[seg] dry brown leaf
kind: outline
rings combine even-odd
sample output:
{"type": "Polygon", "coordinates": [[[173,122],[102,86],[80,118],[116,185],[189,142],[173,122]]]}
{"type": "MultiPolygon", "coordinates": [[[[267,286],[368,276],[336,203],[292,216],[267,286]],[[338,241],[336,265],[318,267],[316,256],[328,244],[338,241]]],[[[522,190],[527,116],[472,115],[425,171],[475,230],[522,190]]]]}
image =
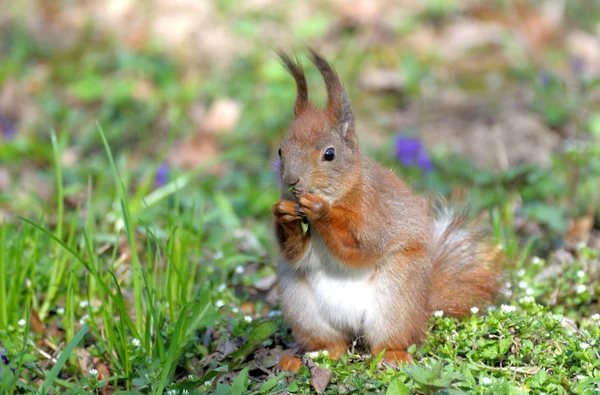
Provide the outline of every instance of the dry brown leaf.
{"type": "Polygon", "coordinates": [[[11,178],[9,173],[7,169],[0,167],[0,192],[4,192],[8,190],[11,184],[11,178]]]}
{"type": "Polygon", "coordinates": [[[233,341],[230,339],[222,336],[218,343],[216,349],[217,352],[221,353],[223,357],[228,355],[232,353],[238,349],[238,345],[233,341]]]}
{"type": "Polygon", "coordinates": [[[255,311],[255,304],[251,302],[244,302],[240,307],[241,314],[242,313],[247,315],[249,314],[253,314],[255,311]]]}
{"type": "Polygon", "coordinates": [[[404,79],[402,75],[398,70],[370,67],[364,69],[359,76],[359,84],[364,90],[379,92],[402,92],[404,85],[404,79]]]}
{"type": "Polygon", "coordinates": [[[549,0],[544,2],[541,6],[535,7],[528,3],[522,1],[518,1],[514,3],[515,18],[516,26],[519,30],[526,44],[539,55],[547,46],[552,41],[561,35],[565,0],[549,0]]]}
{"type": "Polygon", "coordinates": [[[46,337],[46,331],[45,327],[40,318],[36,310],[32,308],[30,315],[30,323],[32,328],[34,332],[42,337],[42,339],[46,337]]]}
{"type": "Polygon", "coordinates": [[[504,27],[499,24],[488,22],[483,22],[471,19],[460,19],[455,22],[447,26],[439,36],[439,50],[445,58],[454,59],[463,57],[466,52],[472,49],[493,44],[501,44],[504,38],[506,32],[504,27]]]}
{"type": "MultiPolygon", "coordinates": [[[[173,147],[169,153],[167,160],[168,164],[177,168],[190,169],[195,168],[216,157],[221,151],[216,142],[215,136],[205,133],[200,133],[192,139],[181,142],[173,147]]],[[[216,170],[220,169],[217,165],[216,170]]]]}
{"type": "Polygon", "coordinates": [[[236,125],[240,118],[242,109],[240,103],[230,99],[226,98],[216,100],[211,106],[208,111],[207,117],[203,123],[202,129],[209,133],[226,133],[231,131],[236,125]]]}
{"type": "Polygon", "coordinates": [[[587,243],[594,224],[594,215],[586,215],[581,217],[572,219],[570,225],[569,229],[565,237],[565,243],[568,247],[572,248],[576,247],[578,243],[583,242],[587,243]]]}
{"type": "Polygon", "coordinates": [[[600,37],[581,31],[576,31],[568,34],[566,38],[566,46],[571,53],[584,61],[586,71],[595,76],[600,75],[600,37]]]}
{"type": "Polygon", "coordinates": [[[315,365],[310,368],[311,377],[309,381],[311,385],[317,393],[323,393],[331,380],[332,376],[332,371],[329,369],[321,367],[315,365]]]}
{"type": "Polygon", "coordinates": [[[276,275],[272,273],[272,275],[266,277],[256,282],[253,286],[255,288],[260,291],[267,291],[273,288],[276,283],[277,279],[276,275]]]}
{"type": "Polygon", "coordinates": [[[371,25],[379,22],[381,13],[382,15],[380,1],[374,0],[359,0],[357,1],[343,1],[340,5],[339,11],[344,25],[354,26],[359,25],[371,25]]]}
{"type": "Polygon", "coordinates": [[[93,367],[91,354],[85,349],[81,348],[77,348],[74,352],[77,357],[77,362],[80,369],[82,373],[85,377],[90,377],[90,371],[93,367]]]}

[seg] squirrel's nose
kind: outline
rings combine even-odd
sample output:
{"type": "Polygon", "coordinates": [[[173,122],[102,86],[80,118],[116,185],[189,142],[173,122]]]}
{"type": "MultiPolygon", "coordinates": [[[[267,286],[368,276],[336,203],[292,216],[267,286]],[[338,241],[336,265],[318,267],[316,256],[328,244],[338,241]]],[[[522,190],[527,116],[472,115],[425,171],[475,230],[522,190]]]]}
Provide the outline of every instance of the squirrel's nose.
{"type": "Polygon", "coordinates": [[[285,174],[283,178],[284,183],[290,186],[294,186],[300,181],[299,177],[293,175],[285,174]]]}

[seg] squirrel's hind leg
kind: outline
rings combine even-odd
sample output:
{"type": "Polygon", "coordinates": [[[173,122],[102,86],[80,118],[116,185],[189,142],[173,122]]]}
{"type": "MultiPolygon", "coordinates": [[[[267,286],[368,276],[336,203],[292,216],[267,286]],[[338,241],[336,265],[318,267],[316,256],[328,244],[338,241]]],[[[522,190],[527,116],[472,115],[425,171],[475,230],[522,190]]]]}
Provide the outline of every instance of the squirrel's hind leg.
{"type": "Polygon", "coordinates": [[[365,323],[365,336],[370,346],[371,353],[376,356],[384,349],[386,350],[383,357],[384,361],[394,364],[410,362],[410,356],[407,352],[408,347],[421,342],[425,334],[430,311],[429,302],[429,293],[430,289],[428,274],[430,263],[426,248],[418,243],[412,248],[407,248],[391,257],[389,262],[382,269],[375,281],[376,294],[374,299],[378,302],[367,316],[365,323]],[[402,272],[402,276],[396,275],[402,272]]]}

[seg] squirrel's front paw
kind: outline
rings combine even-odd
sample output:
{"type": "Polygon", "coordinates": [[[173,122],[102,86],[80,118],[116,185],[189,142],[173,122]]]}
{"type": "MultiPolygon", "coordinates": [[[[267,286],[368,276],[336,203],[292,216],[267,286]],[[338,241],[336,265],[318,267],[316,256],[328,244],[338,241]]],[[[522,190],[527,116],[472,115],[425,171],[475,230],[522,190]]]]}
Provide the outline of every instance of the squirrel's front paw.
{"type": "Polygon", "coordinates": [[[295,203],[291,201],[287,200],[281,200],[273,206],[273,214],[275,218],[283,222],[291,222],[301,220],[303,219],[300,207],[295,203]]]}
{"type": "Polygon", "coordinates": [[[312,222],[319,220],[323,218],[329,213],[330,205],[325,199],[320,196],[307,193],[304,193],[298,197],[298,200],[300,207],[301,212],[306,215],[307,219],[312,222]]]}

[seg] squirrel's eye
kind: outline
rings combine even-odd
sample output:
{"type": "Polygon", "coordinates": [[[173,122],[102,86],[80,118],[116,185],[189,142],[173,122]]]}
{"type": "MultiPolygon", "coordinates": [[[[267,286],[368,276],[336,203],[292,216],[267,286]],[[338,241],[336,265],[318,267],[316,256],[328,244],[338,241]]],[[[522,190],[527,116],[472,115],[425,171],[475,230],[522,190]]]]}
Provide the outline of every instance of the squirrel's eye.
{"type": "Polygon", "coordinates": [[[335,153],[334,148],[328,148],[325,152],[323,158],[327,161],[331,161],[334,159],[335,155],[335,153]]]}
{"type": "Polygon", "coordinates": [[[279,157],[281,157],[282,153],[281,149],[279,149],[278,152],[279,157]]]}

